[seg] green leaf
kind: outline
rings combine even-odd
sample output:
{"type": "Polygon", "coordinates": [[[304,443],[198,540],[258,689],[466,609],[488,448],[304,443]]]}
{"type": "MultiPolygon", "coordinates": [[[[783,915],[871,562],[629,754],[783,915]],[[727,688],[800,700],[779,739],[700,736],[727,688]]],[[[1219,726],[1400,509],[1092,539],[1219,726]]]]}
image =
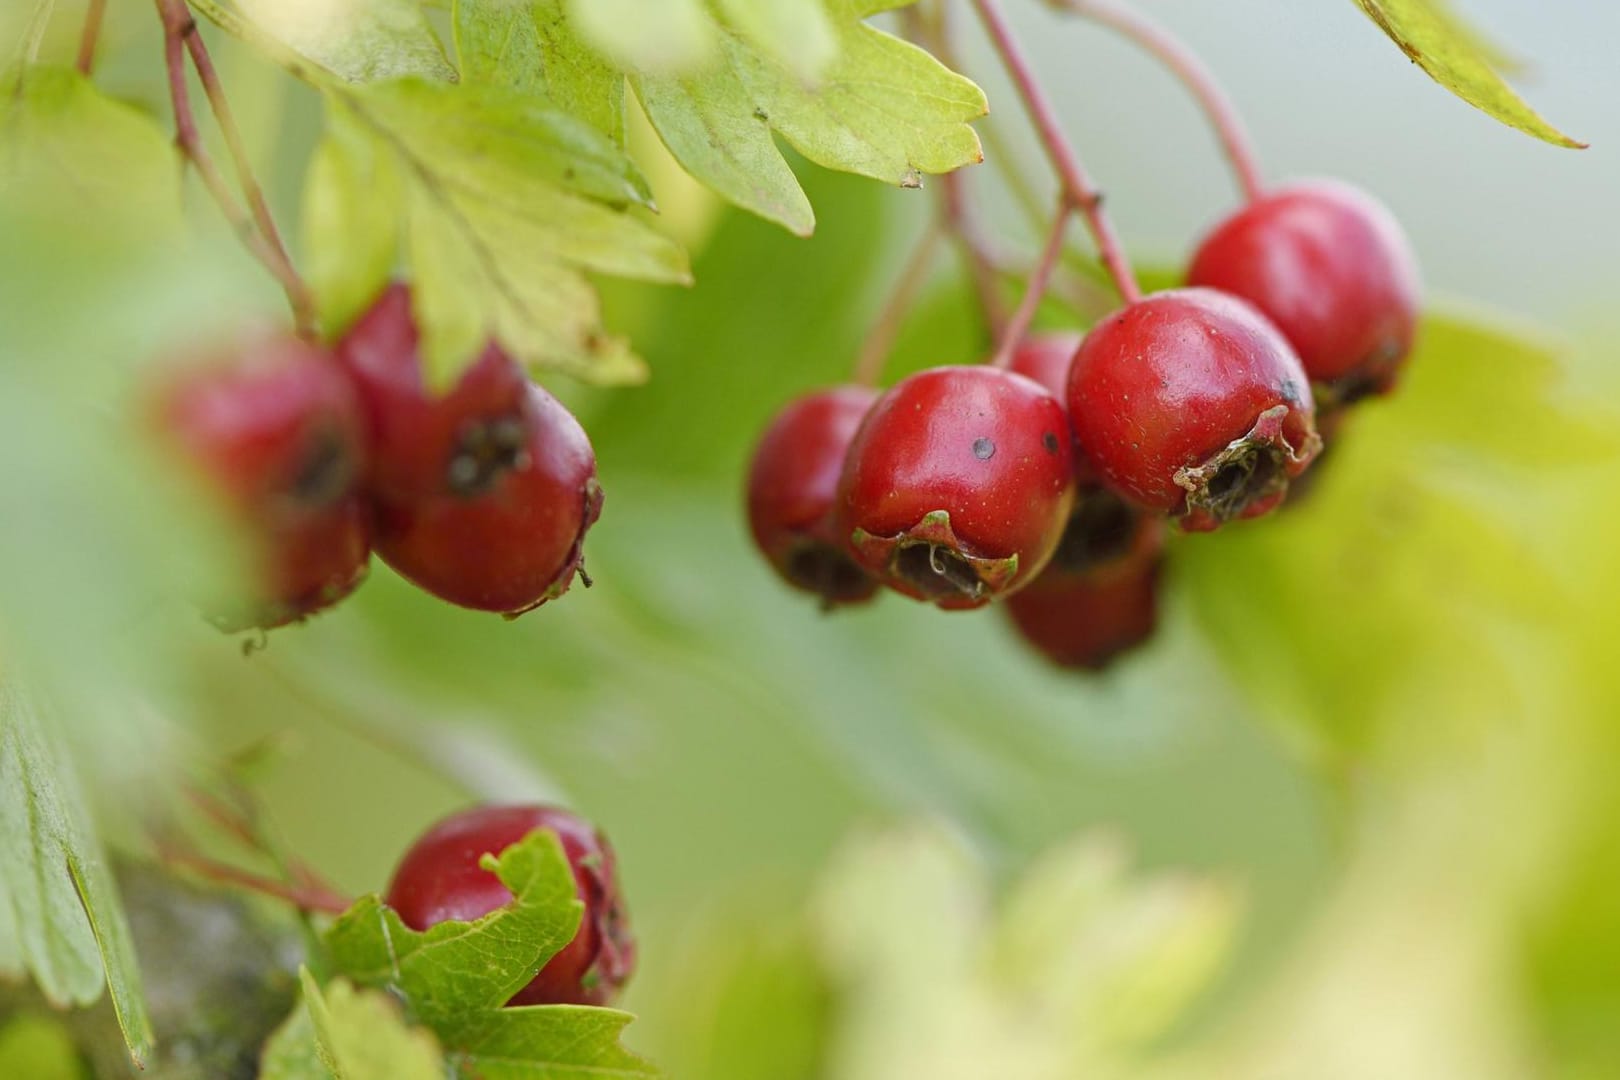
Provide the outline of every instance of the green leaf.
{"type": "Polygon", "coordinates": [[[337,1080],[322,1058],[309,1008],[301,1000],[266,1041],[260,1056],[259,1080],[337,1080]]]}
{"type": "Polygon", "coordinates": [[[316,298],[321,320],[330,337],[339,335],[364,312],[392,277],[396,266],[404,201],[398,172],[389,166],[374,140],[350,124],[332,123],[312,159],[305,185],[302,222],[306,258],[303,269],[316,298]]]}
{"type": "Polygon", "coordinates": [[[459,1075],[480,1080],[533,1077],[548,1080],[587,1080],[592,1077],[652,1077],[659,1074],[649,1063],[623,1049],[618,1038],[632,1017],[614,1010],[573,1006],[502,1007],[576,933],[583,910],[571,870],[555,834],[541,830],[485,861],[513,894],[513,902],[474,922],[444,922],[421,934],[406,927],[395,912],[374,896],[362,899],[332,926],[325,940],[333,970],[363,987],[386,989],[403,1003],[413,1017],[435,1029],[459,1075]]]}
{"type": "Polygon", "coordinates": [[[712,56],[716,46],[716,29],[701,0],[659,0],[655,4],[642,0],[566,0],[568,13],[585,39],[625,70],[671,73],[696,67],[712,56]]]}
{"type": "Polygon", "coordinates": [[[325,939],[334,971],[365,987],[385,988],[397,994],[417,1017],[453,1043],[456,1035],[483,1024],[482,1010],[497,1009],[532,978],[542,965],[573,938],[583,911],[572,873],[554,834],[542,830],[503,851],[494,870],[512,893],[515,901],[474,922],[445,922],[420,933],[406,926],[395,912],[374,895],[360,900],[332,926],[325,939]]]}
{"type": "Polygon", "coordinates": [[[138,1065],[151,1054],[152,1036],[128,925],[115,885],[108,870],[76,780],[51,738],[33,696],[11,676],[0,684],[0,905],[17,953],[0,958],[13,965],[10,972],[31,974],[46,997],[61,1005],[92,1003],[106,985],[130,1051],[138,1065]]]}
{"type": "Polygon", "coordinates": [[[480,1029],[450,1051],[448,1055],[460,1078],[478,1080],[653,1080],[662,1074],[653,1064],[623,1048],[619,1035],[633,1019],[629,1014],[605,1008],[556,1005],[503,1009],[486,1015],[480,1029]]]}
{"type": "Polygon", "coordinates": [[[755,112],[744,85],[727,69],[701,77],[634,78],[632,82],[648,118],[672,154],[693,176],[727,200],[805,237],[814,231],[815,219],[812,206],[774,140],[768,121],[755,112]]]}
{"type": "Polygon", "coordinates": [[[452,14],[463,80],[495,82],[546,101],[560,112],[587,122],[619,146],[625,145],[624,103],[624,76],[581,39],[563,9],[563,0],[534,0],[528,3],[513,3],[508,0],[456,0],[452,14]]]}
{"type": "Polygon", "coordinates": [[[25,72],[13,98],[0,110],[0,192],[21,209],[82,222],[90,214],[97,227],[124,235],[152,235],[181,230],[179,164],[172,141],[150,118],[130,106],[106,97],[76,71],[56,68],[33,68],[25,72]]]}
{"type": "Polygon", "coordinates": [[[1498,70],[1502,65],[1502,54],[1484,44],[1482,38],[1461,20],[1447,0],[1355,0],[1360,8],[1424,71],[1463,100],[1508,125],[1544,141],[1564,147],[1583,148],[1587,145],[1564,134],[1541,117],[1507,84],[1498,70]]]}
{"type": "Polygon", "coordinates": [[[736,204],[803,234],[814,226],[807,201],[771,138],[773,129],[816,164],[903,186],[919,187],[923,173],[945,173],[983,159],[980,144],[969,122],[986,114],[987,102],[977,85],[947,69],[924,50],[861,23],[864,16],[892,4],[828,0],[826,10],[835,27],[838,52],[818,83],[810,84],[778,61],[760,53],[734,31],[722,35],[719,60],[702,71],[681,77],[642,76],[631,80],[652,122],[674,155],[691,174],[736,204]]]}
{"type": "Polygon", "coordinates": [[[236,0],[236,6],[260,29],[342,79],[361,83],[413,75],[436,79],[453,80],[456,75],[418,0],[346,0],[339,2],[268,0],[236,0]]]}
{"type": "Polygon", "coordinates": [[[339,315],[353,310],[356,297],[374,294],[395,244],[401,247],[415,283],[428,375],[442,386],[472,360],[486,336],[494,335],[520,361],[599,382],[632,382],[644,377],[644,370],[623,341],[602,332],[597,299],[584,270],[663,282],[689,281],[689,268],[681,248],[632,215],[604,202],[646,201],[646,186],[619,148],[594,129],[500,86],[459,87],[408,80],[333,92],[329,120],[331,131],[317,158],[306,197],[318,226],[309,237],[323,310],[339,315]],[[350,223],[364,240],[355,254],[347,248],[350,223]],[[384,172],[392,181],[366,184],[384,172]]]}

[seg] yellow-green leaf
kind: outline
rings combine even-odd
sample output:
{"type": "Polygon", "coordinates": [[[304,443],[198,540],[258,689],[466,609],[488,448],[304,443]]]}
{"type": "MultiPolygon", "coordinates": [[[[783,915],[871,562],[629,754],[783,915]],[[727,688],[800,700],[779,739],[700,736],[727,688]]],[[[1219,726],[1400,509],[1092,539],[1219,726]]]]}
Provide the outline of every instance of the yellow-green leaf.
{"type": "Polygon", "coordinates": [[[1490,46],[1452,10],[1448,0],[1355,0],[1360,8],[1422,69],[1457,96],[1508,125],[1554,145],[1581,149],[1586,145],[1553,127],[1523,100],[1501,77],[1502,53],[1490,46]]]}

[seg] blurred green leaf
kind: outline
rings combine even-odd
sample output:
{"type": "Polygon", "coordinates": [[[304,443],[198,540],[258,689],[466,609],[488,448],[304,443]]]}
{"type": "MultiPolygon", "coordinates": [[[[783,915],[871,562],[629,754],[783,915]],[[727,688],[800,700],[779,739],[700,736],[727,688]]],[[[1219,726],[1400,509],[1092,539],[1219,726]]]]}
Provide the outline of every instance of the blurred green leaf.
{"type": "Polygon", "coordinates": [[[105,96],[80,74],[68,69],[41,67],[24,71],[14,96],[0,112],[0,193],[15,207],[40,215],[94,222],[97,227],[122,236],[153,236],[182,230],[179,161],[171,140],[149,117],[128,105],[105,96]]]}
{"type": "Polygon", "coordinates": [[[1237,675],[1301,741],[1339,767],[1368,753],[1424,698],[1444,688],[1452,704],[1422,730],[1439,747],[1479,726],[1477,718],[1514,699],[1517,666],[1501,635],[1511,626],[1556,626],[1569,596],[1514,509],[1515,489],[1529,496],[1551,468],[1584,466],[1613,456],[1615,441],[1599,417],[1558,395],[1559,357],[1544,344],[1496,324],[1444,313],[1428,317],[1401,392],[1363,407],[1313,469],[1313,490],[1262,526],[1241,524],[1210,537],[1186,537],[1175,550],[1175,573],[1193,599],[1210,639],[1237,675]]]}
{"type": "Polygon", "coordinates": [[[400,173],[388,167],[377,143],[354,125],[333,120],[311,159],[305,185],[302,219],[306,278],[317,300],[321,321],[329,336],[341,334],[368,308],[392,278],[398,258],[399,218],[403,201],[400,173]]]}
{"type": "Polygon", "coordinates": [[[292,0],[234,0],[235,4],[256,25],[286,45],[345,80],[363,82],[413,75],[436,79],[453,79],[456,75],[418,0],[292,0]]]}
{"type": "Polygon", "coordinates": [[[831,1073],[847,1080],[915,1075],[934,1079],[1015,1076],[1025,1080],[1125,1074],[1124,1069],[1206,984],[1225,951],[1234,913],[1230,896],[1198,879],[1132,878],[1115,844],[1097,837],[1054,850],[1014,886],[1011,898],[997,910],[986,872],[961,845],[937,830],[915,827],[857,841],[835,862],[817,900],[815,918],[832,984],[841,988],[838,1025],[831,1040],[831,1073]]]}
{"type": "Polygon", "coordinates": [[[791,71],[801,82],[812,85],[818,82],[839,53],[839,41],[831,19],[822,0],[719,0],[719,8],[731,26],[762,53],[791,71]]]}
{"type": "Polygon", "coordinates": [[[661,0],[653,5],[641,0],[566,0],[568,13],[588,41],[627,70],[671,72],[691,68],[705,61],[715,50],[716,29],[701,0],[661,0]]]}
{"type": "Polygon", "coordinates": [[[11,670],[0,686],[0,908],[6,909],[7,953],[0,956],[10,974],[31,974],[46,997],[60,1005],[92,1003],[107,986],[127,1044],[138,1066],[152,1051],[152,1036],[126,917],[78,785],[42,718],[35,699],[11,670]]]}
{"type": "Polygon", "coordinates": [[[337,1080],[333,1072],[323,1059],[309,1010],[302,999],[265,1043],[260,1059],[259,1080],[337,1080]]]}
{"type": "Polygon", "coordinates": [[[22,1013],[0,1022],[0,1075],[35,1080],[88,1080],[88,1075],[70,1033],[56,1018],[40,1014],[22,1013]]]}
{"type": "Polygon", "coordinates": [[[625,141],[624,104],[624,76],[582,40],[564,10],[564,0],[534,0],[517,4],[506,0],[457,0],[453,7],[457,43],[464,81],[494,81],[543,99],[562,112],[588,122],[622,148],[625,141]]]}
{"type": "Polygon", "coordinates": [[[341,1080],[439,1080],[443,1075],[443,1062],[437,1043],[426,1030],[407,1028],[396,1001],[381,992],[357,990],[345,980],[337,979],[322,988],[306,969],[301,976],[304,1005],[309,1014],[320,1058],[341,1080]]]}
{"type": "Polygon", "coordinates": [[[1463,100],[1508,125],[1544,141],[1563,147],[1582,148],[1586,146],[1550,125],[1515,93],[1499,74],[1502,56],[1496,49],[1482,46],[1483,38],[1463,22],[1447,0],[1355,0],[1360,8],[1424,71],[1463,100]]]}

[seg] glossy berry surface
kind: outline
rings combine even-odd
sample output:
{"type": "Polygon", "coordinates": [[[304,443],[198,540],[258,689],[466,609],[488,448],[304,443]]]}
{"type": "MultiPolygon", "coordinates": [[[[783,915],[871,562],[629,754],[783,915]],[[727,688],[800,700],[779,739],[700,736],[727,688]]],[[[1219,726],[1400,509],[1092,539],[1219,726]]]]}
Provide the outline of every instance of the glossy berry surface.
{"type": "Polygon", "coordinates": [[[756,448],[748,476],[746,497],[749,525],[755,543],[784,580],[797,588],[819,595],[828,606],[856,603],[871,599],[879,585],[854,559],[847,533],[840,533],[832,518],[837,489],[850,441],[878,395],[875,389],[847,384],[814,392],[792,401],[773,418],[756,448]]]}
{"type": "Polygon", "coordinates": [[[606,839],[589,822],[562,808],[539,805],[479,806],[454,814],[435,825],[412,845],[398,865],[385,897],[406,925],[420,932],[447,920],[473,921],[511,902],[512,896],[495,874],[478,866],[483,854],[497,855],[536,830],[549,830],[557,836],[570,865],[584,912],[576,934],[508,1003],[514,1005],[549,1004],[605,1005],[615,998],[635,969],[635,945],[618,885],[614,853],[606,839]]]}
{"type": "Polygon", "coordinates": [[[1105,485],[1147,509],[1175,515],[1187,530],[1210,530],[1229,520],[1259,516],[1282,502],[1290,479],[1302,473],[1319,449],[1310,388],[1299,361],[1275,327],[1244,301],[1207,289],[1181,289],[1154,294],[1115,312],[1091,330],[1076,355],[1068,388],[1069,415],[1078,446],[1105,485]]]}
{"type": "Polygon", "coordinates": [[[367,520],[359,489],[365,463],[360,410],[346,379],[328,352],[288,335],[247,338],[216,361],[178,371],[154,390],[150,416],[163,442],[180,452],[207,485],[216,491],[252,546],[257,581],[240,596],[210,612],[221,629],[271,628],[294,621],[343,599],[364,579],[369,557],[367,520]]]}
{"type": "Polygon", "coordinates": [[[1006,600],[1004,607],[1022,639],[1059,667],[1092,671],[1102,670],[1116,657],[1150,639],[1157,626],[1160,559],[1153,555],[1133,561],[1116,573],[1049,580],[1044,577],[1006,600]]]}
{"type": "Polygon", "coordinates": [[[513,466],[503,469],[488,488],[467,496],[453,492],[399,502],[376,498],[375,547],[378,555],[399,573],[423,589],[456,605],[511,615],[523,613],[565,592],[582,566],[584,536],[600,514],[603,497],[596,476],[595,454],[583,428],[561,403],[540,387],[530,386],[521,416],[525,449],[513,466]]]}
{"type": "Polygon", "coordinates": [[[409,289],[397,283],[387,289],[336,345],[337,355],[357,389],[366,417],[371,453],[370,490],[382,499],[397,502],[444,494],[471,497],[493,488],[504,471],[516,466],[527,449],[523,417],[528,381],[518,365],[493,342],[486,347],[451,387],[435,393],[427,389],[409,289]]]}
{"type": "Polygon", "coordinates": [[[860,564],[900,593],[949,609],[976,608],[1032,579],[1048,561],[1060,538],[1073,500],[1073,466],[1067,419],[1058,400],[1029,378],[991,367],[942,367],[910,375],[880,397],[853,438],[839,484],[838,526],[850,535],[860,564]]]}
{"type": "Polygon", "coordinates": [[[1341,402],[1390,389],[1412,347],[1416,330],[1420,285],[1415,259],[1403,230],[1388,209],[1361,190],[1338,182],[1320,181],[1285,187],[1268,194],[1222,222],[1200,245],[1189,268],[1188,283],[1218,289],[1246,299],[1276,324],[1295,349],[1308,376],[1320,386],[1326,400],[1341,402]]]}

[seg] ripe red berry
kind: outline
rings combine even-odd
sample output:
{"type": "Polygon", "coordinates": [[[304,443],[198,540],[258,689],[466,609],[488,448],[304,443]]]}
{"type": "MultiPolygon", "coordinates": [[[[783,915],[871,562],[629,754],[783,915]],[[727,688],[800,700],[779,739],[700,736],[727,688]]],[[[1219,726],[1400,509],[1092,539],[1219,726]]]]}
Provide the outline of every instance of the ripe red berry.
{"type": "Polygon", "coordinates": [[[1309,385],[1293,352],[1274,326],[1245,302],[1213,290],[1193,288],[1157,293],[1113,313],[1091,330],[1077,353],[1070,375],[1067,405],[1078,446],[1106,484],[1144,507],[1177,516],[1188,530],[1209,531],[1226,521],[1263,515],[1283,500],[1290,479],[1302,473],[1319,449],[1309,385]]]}
{"type": "Polygon", "coordinates": [[[448,390],[432,393],[425,384],[417,327],[412,314],[410,290],[400,283],[386,290],[338,343],[337,356],[356,386],[367,418],[372,463],[367,485],[377,497],[393,503],[446,494],[471,497],[493,488],[503,471],[514,467],[527,449],[523,414],[529,381],[515,362],[492,341],[448,390]]]}
{"type": "Polygon", "coordinates": [[[1060,401],[1065,397],[1069,371],[1074,355],[1083,339],[1083,334],[1073,331],[1055,331],[1028,335],[1014,350],[1009,366],[1012,371],[1030,378],[1044,387],[1060,401]]]}
{"type": "Polygon", "coordinates": [[[1067,421],[1059,402],[1031,379],[991,367],[939,367],[907,377],[880,397],[852,441],[840,481],[837,509],[839,528],[850,536],[859,562],[895,590],[946,609],[974,608],[1032,579],[1047,562],[1060,539],[1073,499],[1072,455],[1067,421]]]}
{"type": "Polygon", "coordinates": [[[524,451],[493,475],[488,485],[466,495],[454,489],[440,494],[395,502],[377,497],[375,512],[375,550],[391,567],[423,589],[454,604],[516,616],[564,593],[581,567],[584,535],[600,514],[603,497],[596,475],[595,456],[587,435],[572,414],[545,390],[531,385],[520,418],[524,451]]]}
{"type": "Polygon", "coordinates": [[[839,532],[832,512],[849,442],[879,393],[873,388],[849,385],[821,390],[796,399],[779,412],[768,426],[754,454],[747,484],[747,509],[753,540],[779,574],[792,586],[820,595],[826,606],[857,603],[871,599],[879,585],[854,559],[847,532],[839,532]]]}
{"type": "Polygon", "coordinates": [[[615,998],[634,970],[635,944],[618,885],[614,853],[606,838],[581,817],[558,807],[538,805],[478,806],[452,815],[430,828],[404,855],[387,890],[386,900],[407,926],[419,931],[449,920],[473,921],[513,901],[512,895],[495,874],[478,866],[483,854],[497,855],[538,829],[555,833],[569,862],[584,911],[576,934],[508,1003],[512,1005],[555,1004],[605,1005],[615,998]]]}
{"type": "Polygon", "coordinates": [[[161,439],[178,450],[221,497],[255,549],[257,579],[240,597],[209,614],[226,631],[281,626],[325,608],[352,592],[365,577],[369,555],[366,515],[358,489],[365,465],[359,408],[345,377],[326,351],[289,335],[247,338],[221,361],[184,369],[154,389],[151,414],[161,439]]]}
{"type": "Polygon", "coordinates": [[[1161,558],[1154,553],[1132,560],[1118,572],[1048,580],[1044,577],[1008,599],[1004,607],[1020,635],[1053,663],[1062,667],[1094,671],[1104,669],[1116,656],[1150,639],[1157,625],[1157,595],[1161,558]]]}
{"type": "Polygon", "coordinates": [[[1218,289],[1244,298],[1274,322],[1297,351],[1305,371],[1328,402],[1344,404],[1368,393],[1386,393],[1393,385],[1414,341],[1420,287],[1415,259],[1403,231],[1388,209],[1364,192],[1343,183],[1319,181],[1285,187],[1260,198],[1221,223],[1199,246],[1187,275],[1190,284],[1218,289]]]}

